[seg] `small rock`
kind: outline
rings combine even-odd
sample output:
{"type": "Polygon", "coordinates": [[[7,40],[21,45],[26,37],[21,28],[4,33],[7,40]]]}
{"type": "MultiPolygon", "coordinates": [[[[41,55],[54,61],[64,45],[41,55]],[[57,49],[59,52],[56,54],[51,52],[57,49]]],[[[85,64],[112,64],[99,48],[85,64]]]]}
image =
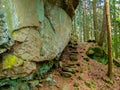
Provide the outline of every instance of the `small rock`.
{"type": "Polygon", "coordinates": [[[57,82],[53,79],[53,75],[51,74],[49,75],[48,76],[45,80],[47,82],[51,83],[55,83],[57,82]]]}
{"type": "Polygon", "coordinates": [[[70,73],[66,72],[61,72],[61,75],[66,78],[68,78],[72,77],[70,73]]]}
{"type": "Polygon", "coordinates": [[[80,86],[79,85],[78,81],[77,83],[76,81],[73,86],[76,87],[80,86]]]}
{"type": "Polygon", "coordinates": [[[60,66],[62,69],[63,65],[63,64],[60,60],[59,64],[59,68],[60,66]]]}
{"type": "Polygon", "coordinates": [[[94,53],[94,51],[93,50],[89,50],[88,54],[91,55],[95,54],[94,53]]]}
{"type": "Polygon", "coordinates": [[[77,61],[78,59],[77,60],[77,55],[71,55],[70,58],[71,61],[77,61]]]}
{"type": "Polygon", "coordinates": [[[38,87],[43,87],[43,85],[41,84],[39,84],[38,87]]]}
{"type": "Polygon", "coordinates": [[[39,80],[34,80],[29,82],[31,87],[34,88],[39,85],[39,80]]]}
{"type": "Polygon", "coordinates": [[[72,44],[68,46],[70,47],[68,48],[77,49],[77,46],[72,44]]]}
{"type": "Polygon", "coordinates": [[[68,62],[67,65],[64,66],[70,67],[76,65],[73,63],[68,62]]]}
{"type": "Polygon", "coordinates": [[[75,74],[76,71],[74,69],[65,67],[61,69],[63,70],[61,71],[69,72],[73,74],[75,74]]]}

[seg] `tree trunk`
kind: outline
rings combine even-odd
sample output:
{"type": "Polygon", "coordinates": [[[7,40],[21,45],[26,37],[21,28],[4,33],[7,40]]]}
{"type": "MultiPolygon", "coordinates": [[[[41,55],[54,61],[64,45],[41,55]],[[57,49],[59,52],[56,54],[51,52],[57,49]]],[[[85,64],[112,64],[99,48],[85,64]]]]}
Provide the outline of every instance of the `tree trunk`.
{"type": "Polygon", "coordinates": [[[96,6],[96,0],[93,0],[93,15],[94,27],[94,33],[96,42],[98,42],[98,30],[97,19],[96,6]]]}
{"type": "Polygon", "coordinates": [[[86,5],[85,6],[86,2],[85,4],[86,1],[83,1],[83,35],[84,39],[82,40],[86,41],[86,33],[85,35],[86,31],[86,26],[85,28],[86,24],[86,14],[85,16],[86,9],[85,11],[86,7],[85,9],[86,5]]]}
{"type": "Polygon", "coordinates": [[[83,27],[84,35],[83,33],[84,39],[84,41],[87,41],[89,38],[88,31],[87,18],[87,1],[85,1],[87,0],[83,1],[83,27]]]}
{"type": "Polygon", "coordinates": [[[109,0],[105,0],[105,4],[106,16],[107,28],[107,32],[108,46],[108,62],[109,60],[108,65],[108,75],[111,80],[112,78],[113,71],[112,68],[113,70],[113,66],[112,53],[112,44],[111,31],[111,26],[110,15],[109,4],[109,0]]]}
{"type": "Polygon", "coordinates": [[[105,9],[104,7],[103,16],[103,21],[102,28],[99,41],[98,44],[98,45],[102,47],[105,39],[107,29],[106,24],[106,20],[105,9]]]}

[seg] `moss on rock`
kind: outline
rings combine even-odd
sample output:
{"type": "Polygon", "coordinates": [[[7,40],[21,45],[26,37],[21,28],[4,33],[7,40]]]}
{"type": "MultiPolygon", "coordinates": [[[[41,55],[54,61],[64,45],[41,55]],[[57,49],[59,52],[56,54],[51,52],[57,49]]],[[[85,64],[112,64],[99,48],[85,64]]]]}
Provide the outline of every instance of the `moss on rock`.
{"type": "Polygon", "coordinates": [[[103,64],[107,64],[108,62],[108,56],[103,49],[99,47],[94,47],[96,48],[89,48],[87,52],[86,51],[87,56],[88,56],[93,59],[103,64]]]}
{"type": "Polygon", "coordinates": [[[3,63],[3,69],[9,69],[13,67],[16,67],[22,64],[23,62],[23,60],[14,55],[11,54],[9,55],[4,56],[3,63]]]}

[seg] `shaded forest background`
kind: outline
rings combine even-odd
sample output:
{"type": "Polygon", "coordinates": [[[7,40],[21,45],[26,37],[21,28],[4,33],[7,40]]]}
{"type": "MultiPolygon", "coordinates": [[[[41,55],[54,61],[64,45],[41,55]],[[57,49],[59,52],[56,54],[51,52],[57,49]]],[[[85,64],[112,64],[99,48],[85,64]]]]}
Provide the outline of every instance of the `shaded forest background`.
{"type": "MultiPolygon", "coordinates": [[[[77,38],[78,40],[82,42],[90,40],[97,40],[95,41],[99,43],[98,44],[104,48],[107,53],[107,35],[106,30],[107,32],[106,24],[104,5],[104,0],[80,0],[80,2],[78,6],[74,17],[73,18],[73,33],[77,38]],[[94,20],[95,18],[95,22],[94,20]]],[[[112,37],[112,45],[113,57],[118,58],[120,58],[120,0],[109,0],[110,8],[111,27],[112,37]]]]}

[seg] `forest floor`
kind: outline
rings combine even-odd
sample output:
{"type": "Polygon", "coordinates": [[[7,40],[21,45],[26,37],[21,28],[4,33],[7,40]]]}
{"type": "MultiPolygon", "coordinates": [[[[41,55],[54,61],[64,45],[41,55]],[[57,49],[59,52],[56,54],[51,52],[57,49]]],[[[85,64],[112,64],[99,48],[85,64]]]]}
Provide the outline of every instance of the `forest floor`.
{"type": "Polygon", "coordinates": [[[95,44],[96,43],[80,42],[77,45],[76,43],[74,47],[71,47],[67,46],[63,52],[62,56],[61,57],[59,62],[59,66],[58,68],[54,68],[45,75],[43,76],[47,78],[46,81],[41,82],[41,87],[35,88],[35,90],[120,90],[120,68],[114,66],[114,70],[113,81],[112,81],[108,78],[106,74],[107,74],[107,65],[104,65],[94,60],[89,58],[86,54],[86,50],[87,51],[89,47],[93,47],[95,44]]]}

